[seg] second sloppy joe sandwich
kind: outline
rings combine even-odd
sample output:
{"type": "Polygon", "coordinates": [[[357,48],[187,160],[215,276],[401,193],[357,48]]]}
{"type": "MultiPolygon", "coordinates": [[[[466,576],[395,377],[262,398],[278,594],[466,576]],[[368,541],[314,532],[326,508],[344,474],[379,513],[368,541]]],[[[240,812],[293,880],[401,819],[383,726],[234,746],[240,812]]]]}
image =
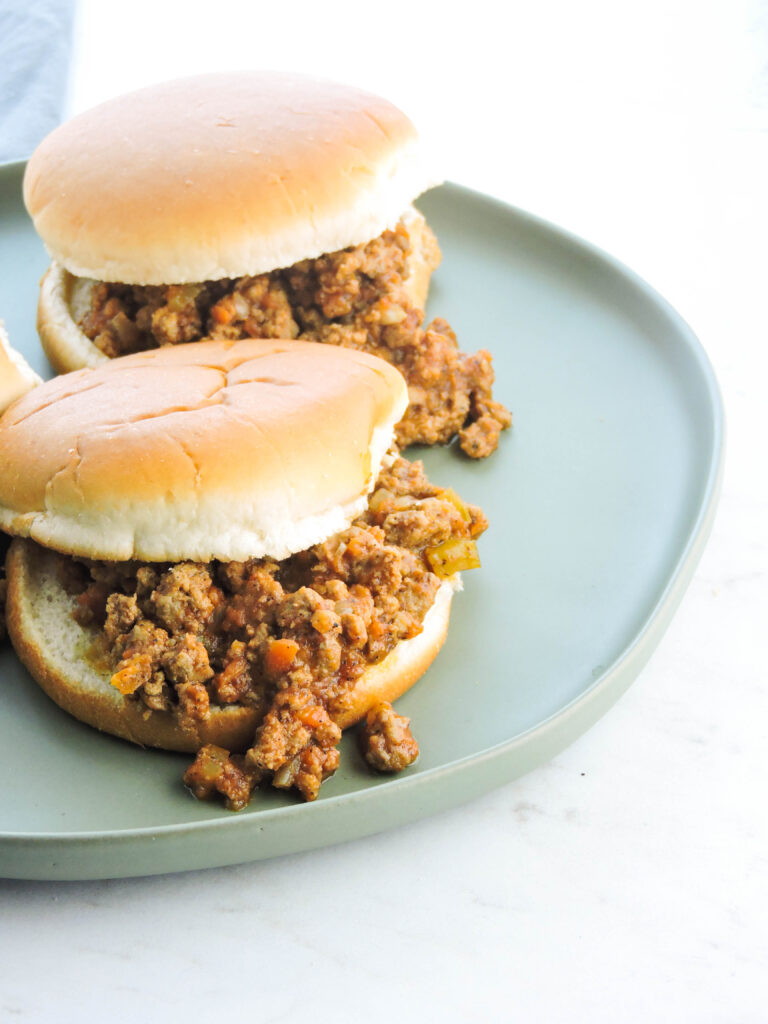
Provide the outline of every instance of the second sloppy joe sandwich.
{"type": "Polygon", "coordinates": [[[308,343],[250,340],[171,347],[144,352],[48,381],[21,398],[0,418],[0,527],[15,536],[8,559],[8,626],[13,645],[34,678],[61,707],[90,725],[140,744],[197,754],[184,778],[198,797],[220,792],[232,808],[243,807],[260,781],[298,790],[309,800],[338,765],[340,730],[364,717],[364,755],[375,768],[396,771],[412,762],[418,751],[406,723],[389,704],[422,675],[443,643],[459,570],[479,565],[474,541],[487,525],[481,511],[426,479],[421,466],[391,452],[392,433],[408,402],[403,378],[389,365],[366,353],[308,343]]]}
{"type": "Polygon", "coordinates": [[[278,72],[242,72],[201,76],[163,83],[109,101],[58,127],[33,153],[24,176],[24,198],[37,230],[54,260],[41,288],[38,325],[45,351],[58,371],[71,370],[135,351],[213,338],[298,338],[369,351],[396,365],[408,383],[409,405],[397,430],[398,444],[448,442],[456,434],[465,453],[478,458],[492,453],[511,415],[492,395],[493,373],[489,351],[461,352],[451,326],[440,318],[426,324],[424,310],[430,275],[441,259],[437,241],[412,201],[437,182],[423,156],[414,126],[400,110],[381,97],[338,83],[278,72]]]}

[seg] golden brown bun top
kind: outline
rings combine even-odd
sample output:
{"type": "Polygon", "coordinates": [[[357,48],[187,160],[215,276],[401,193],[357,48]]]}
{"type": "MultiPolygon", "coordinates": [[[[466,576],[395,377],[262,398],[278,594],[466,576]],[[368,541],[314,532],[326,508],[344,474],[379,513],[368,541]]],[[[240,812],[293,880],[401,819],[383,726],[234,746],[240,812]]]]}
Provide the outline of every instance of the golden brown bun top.
{"type": "Polygon", "coordinates": [[[375,356],[334,346],[303,342],[255,341],[203,342],[143,352],[56,378],[30,391],[0,418],[0,528],[63,552],[107,560],[240,560],[268,555],[281,559],[341,531],[364,507],[397,422],[407,407],[407,390],[399,371],[375,356]]]}
{"type": "Polygon", "coordinates": [[[74,118],[51,133],[32,154],[24,179],[24,198],[35,225],[52,256],[75,276],[139,284],[179,283],[262,273],[370,240],[395,223],[416,196],[436,182],[418,155],[416,130],[404,114],[385,99],[345,85],[288,73],[249,71],[203,75],[159,84],[113,99],[74,118]]]}

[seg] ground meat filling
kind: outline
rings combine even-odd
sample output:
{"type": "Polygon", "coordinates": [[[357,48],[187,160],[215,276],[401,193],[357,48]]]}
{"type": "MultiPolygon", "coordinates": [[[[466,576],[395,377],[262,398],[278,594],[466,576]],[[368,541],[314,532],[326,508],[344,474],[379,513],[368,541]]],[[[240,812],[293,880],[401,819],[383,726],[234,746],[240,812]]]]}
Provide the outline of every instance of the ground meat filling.
{"type": "Polygon", "coordinates": [[[397,432],[398,445],[445,443],[458,433],[460,447],[473,458],[484,458],[496,448],[500,432],[511,424],[510,412],[492,398],[493,373],[490,354],[484,349],[473,355],[462,352],[449,325],[439,318],[424,326],[424,313],[412,305],[405,291],[411,242],[407,227],[401,222],[394,231],[387,231],[370,242],[260,276],[183,285],[150,286],[98,283],[92,288],[91,307],[80,322],[80,327],[101,351],[111,357],[148,348],[197,340],[203,337],[234,339],[251,338],[298,338],[365,350],[391,362],[405,375],[411,402],[397,432]]]}
{"type": "Polygon", "coordinates": [[[366,761],[376,771],[389,773],[402,771],[417,759],[419,752],[418,745],[410,730],[410,719],[397,714],[388,702],[381,702],[368,711],[360,733],[360,747],[366,761]]]}
{"type": "Polygon", "coordinates": [[[398,458],[381,473],[366,509],[343,533],[280,562],[267,558],[238,562],[156,564],[87,562],[61,556],[61,581],[75,598],[75,617],[82,625],[98,627],[99,654],[113,667],[112,683],[128,700],[141,702],[147,711],[177,714],[182,725],[205,721],[213,708],[236,703],[256,709],[261,720],[252,745],[242,758],[212,746],[203,747],[184,779],[198,797],[220,792],[232,809],[246,805],[251,789],[266,777],[278,788],[296,787],[306,799],[314,799],[323,780],[337,769],[340,732],[333,716],[342,714],[354,684],[368,666],[382,660],[401,641],[417,636],[443,578],[478,564],[474,541],[488,525],[480,509],[464,504],[453,491],[430,484],[420,463],[398,458]]]}

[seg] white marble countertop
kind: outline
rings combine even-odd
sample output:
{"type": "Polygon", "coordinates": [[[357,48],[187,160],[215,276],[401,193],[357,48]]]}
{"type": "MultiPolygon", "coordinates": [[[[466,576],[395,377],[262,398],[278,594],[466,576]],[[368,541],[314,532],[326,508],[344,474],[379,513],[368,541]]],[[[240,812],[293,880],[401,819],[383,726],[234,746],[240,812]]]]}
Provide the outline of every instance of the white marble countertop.
{"type": "Polygon", "coordinates": [[[137,84],[196,70],[254,66],[302,68],[370,86],[404,106],[443,151],[448,176],[506,199],[579,233],[627,262],[677,306],[704,343],[719,377],[729,422],[725,482],[714,532],[692,584],[659,649],[626,696],[597,726],[551,763],[473,803],[388,834],[265,863],[150,879],[68,884],[0,882],[0,1019],[38,1021],[249,1019],[260,1021],[414,1021],[763,1022],[768,1020],[768,742],[766,387],[768,232],[768,22],[759,1],[648,0],[643,5],[598,1],[462,6],[396,2],[368,9],[358,4],[132,3],[132,7],[89,0],[81,4],[70,103],[73,112],[137,84]]]}

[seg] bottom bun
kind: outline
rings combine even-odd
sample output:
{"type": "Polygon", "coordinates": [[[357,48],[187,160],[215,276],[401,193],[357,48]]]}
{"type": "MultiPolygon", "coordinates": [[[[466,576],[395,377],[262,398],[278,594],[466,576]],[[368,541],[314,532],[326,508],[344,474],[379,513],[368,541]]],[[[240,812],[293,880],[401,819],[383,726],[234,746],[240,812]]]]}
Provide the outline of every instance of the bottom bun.
{"type": "MultiPolygon", "coordinates": [[[[42,689],[64,710],[86,724],[139,745],[193,753],[208,742],[235,751],[245,751],[251,744],[261,716],[253,708],[229,706],[213,708],[208,720],[183,729],[177,717],[170,712],[150,711],[138,702],[127,700],[110,684],[111,670],[89,656],[97,633],[82,627],[72,617],[73,601],[58,581],[56,554],[30,541],[16,538],[11,545],[6,564],[8,580],[7,609],[8,632],[19,658],[42,689]]],[[[446,637],[453,592],[458,584],[458,576],[443,583],[417,637],[401,642],[383,661],[370,667],[351,690],[328,711],[340,727],[345,728],[358,721],[378,701],[394,701],[420,678],[434,660],[446,637]]]]}

